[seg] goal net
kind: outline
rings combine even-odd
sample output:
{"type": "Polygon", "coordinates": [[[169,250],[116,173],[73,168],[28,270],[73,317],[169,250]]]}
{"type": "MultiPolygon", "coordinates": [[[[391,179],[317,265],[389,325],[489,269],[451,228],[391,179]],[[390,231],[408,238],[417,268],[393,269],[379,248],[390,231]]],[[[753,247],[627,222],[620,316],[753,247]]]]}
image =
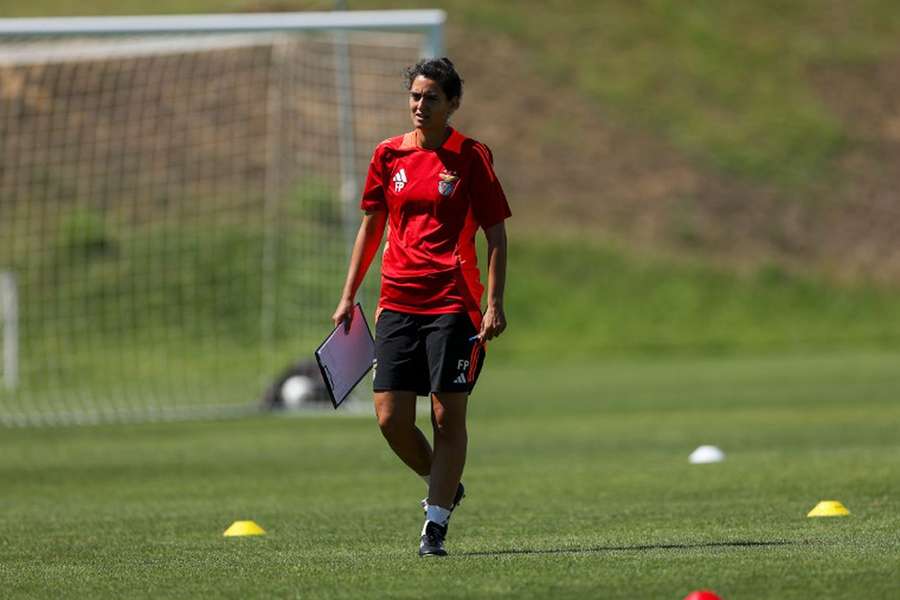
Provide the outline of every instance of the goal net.
{"type": "MultiPolygon", "coordinates": [[[[379,141],[407,128],[402,69],[424,55],[440,53],[441,11],[379,11],[373,12],[153,17],[0,20],[0,272],[3,276],[3,383],[0,387],[0,424],[61,423],[225,415],[253,410],[267,385],[288,365],[308,357],[330,327],[330,317],[340,293],[353,234],[359,222],[358,195],[372,149],[379,141]]],[[[369,277],[361,298],[367,310],[374,308],[375,277],[369,277]]]]}

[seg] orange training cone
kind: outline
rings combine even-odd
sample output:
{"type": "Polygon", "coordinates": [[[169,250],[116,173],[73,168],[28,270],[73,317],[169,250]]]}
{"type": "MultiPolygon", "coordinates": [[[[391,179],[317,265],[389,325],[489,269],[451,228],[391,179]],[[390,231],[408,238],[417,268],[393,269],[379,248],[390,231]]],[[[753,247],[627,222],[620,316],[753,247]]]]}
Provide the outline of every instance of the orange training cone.
{"type": "Polygon", "coordinates": [[[722,600],[717,594],[709,590],[698,590],[692,592],[685,597],[684,600],[722,600]]]}

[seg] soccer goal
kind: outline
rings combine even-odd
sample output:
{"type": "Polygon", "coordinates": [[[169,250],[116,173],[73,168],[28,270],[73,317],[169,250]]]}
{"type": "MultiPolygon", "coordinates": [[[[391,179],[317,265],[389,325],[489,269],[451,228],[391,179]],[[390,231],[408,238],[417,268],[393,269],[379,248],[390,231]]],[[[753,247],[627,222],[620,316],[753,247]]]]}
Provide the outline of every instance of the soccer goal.
{"type": "MultiPolygon", "coordinates": [[[[0,390],[0,425],[18,425],[218,416],[252,411],[268,383],[289,364],[309,355],[330,327],[330,316],[340,293],[352,236],[359,222],[358,194],[371,151],[379,141],[407,127],[402,69],[422,56],[442,54],[443,11],[356,11],[352,12],[42,19],[0,19],[0,271],[3,275],[4,378],[0,390]]],[[[367,309],[374,308],[375,277],[361,295],[367,309]]]]}

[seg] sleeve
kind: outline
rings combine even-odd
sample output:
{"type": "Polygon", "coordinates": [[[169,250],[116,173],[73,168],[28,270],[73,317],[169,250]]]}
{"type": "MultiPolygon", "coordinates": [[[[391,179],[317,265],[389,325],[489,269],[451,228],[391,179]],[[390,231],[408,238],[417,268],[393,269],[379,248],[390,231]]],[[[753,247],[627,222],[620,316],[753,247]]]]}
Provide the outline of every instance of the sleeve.
{"type": "Polygon", "coordinates": [[[488,147],[480,143],[476,142],[473,147],[474,156],[471,174],[471,189],[470,193],[472,213],[475,220],[482,228],[486,229],[503,221],[512,215],[506,197],[499,180],[494,172],[492,154],[488,147]]]}
{"type": "Polygon", "coordinates": [[[370,212],[374,212],[387,210],[384,183],[384,174],[383,145],[379,145],[374,151],[370,163],[360,206],[363,211],[370,212]]]}

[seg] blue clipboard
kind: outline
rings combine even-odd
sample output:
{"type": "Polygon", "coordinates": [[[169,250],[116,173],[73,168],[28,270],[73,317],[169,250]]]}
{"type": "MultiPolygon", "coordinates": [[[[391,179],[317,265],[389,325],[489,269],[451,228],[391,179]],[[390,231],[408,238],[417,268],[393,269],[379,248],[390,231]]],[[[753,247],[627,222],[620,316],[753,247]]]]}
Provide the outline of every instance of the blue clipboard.
{"type": "Polygon", "coordinates": [[[343,323],[339,324],[325,339],[315,351],[315,356],[334,407],[336,410],[373,366],[375,356],[374,347],[374,340],[360,304],[356,303],[348,332],[343,323]]]}

